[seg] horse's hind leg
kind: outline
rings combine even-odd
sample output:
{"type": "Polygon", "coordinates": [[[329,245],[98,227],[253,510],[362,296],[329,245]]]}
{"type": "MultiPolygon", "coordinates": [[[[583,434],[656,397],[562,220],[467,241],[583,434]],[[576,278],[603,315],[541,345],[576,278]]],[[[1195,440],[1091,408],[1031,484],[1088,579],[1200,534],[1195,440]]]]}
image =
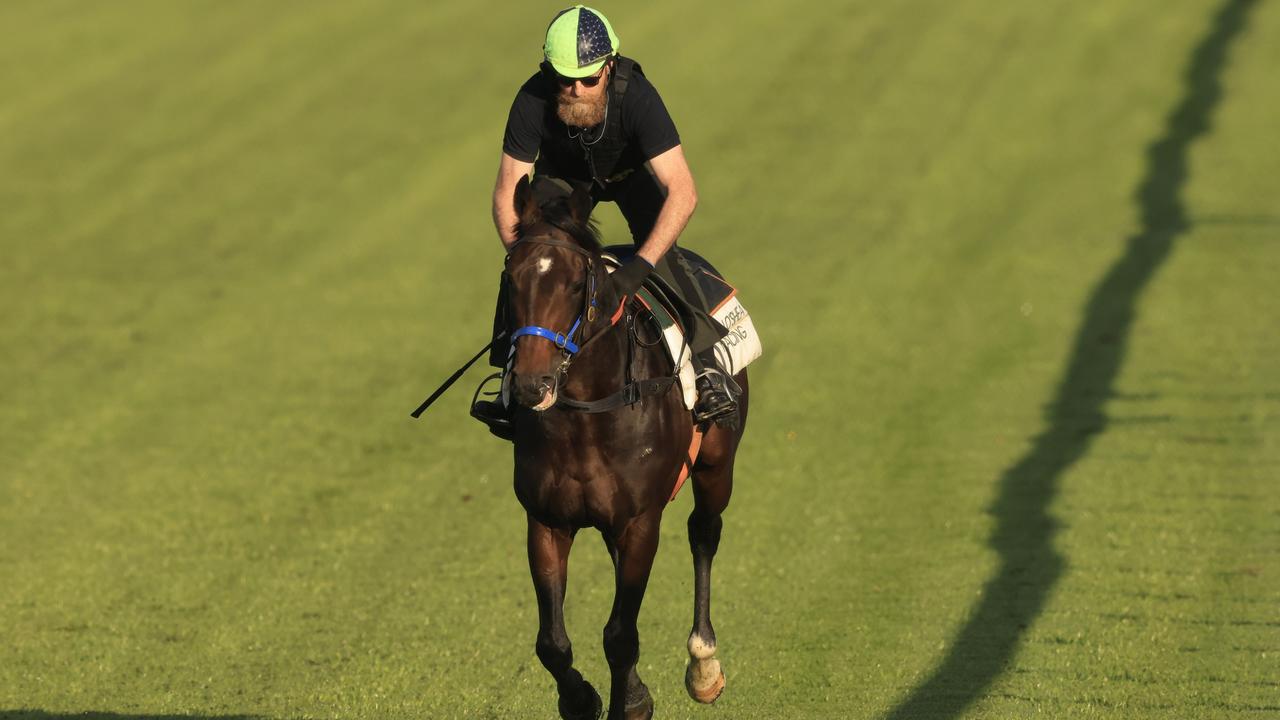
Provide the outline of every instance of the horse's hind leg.
{"type": "Polygon", "coordinates": [[[573,532],[546,527],[531,516],[528,519],[528,554],[531,573],[537,597],[540,624],[536,645],[537,656],[556,681],[559,695],[559,713],[564,720],[598,720],[602,707],[601,697],[573,666],[572,647],[564,625],[563,608],[567,577],[567,559],[573,540],[573,532]]]}
{"type": "Polygon", "coordinates": [[[709,436],[708,440],[730,443],[730,447],[716,447],[717,443],[705,448],[701,461],[695,470],[692,484],[695,502],[688,520],[688,530],[695,576],[694,617],[688,644],[690,660],[686,673],[686,688],[691,697],[700,703],[713,703],[725,687],[725,677],[716,654],[716,638],[710,616],[711,567],[721,537],[722,521],[721,515],[728,505],[732,489],[733,451],[736,440],[727,430],[716,428],[719,438],[709,436]]]}
{"type": "Polygon", "coordinates": [[[660,509],[645,516],[634,518],[619,535],[612,537],[606,534],[606,542],[614,561],[616,579],[615,598],[610,618],[604,630],[604,648],[612,676],[608,720],[646,720],[653,715],[653,699],[635,670],[639,655],[637,619],[658,544],[660,509]]]}

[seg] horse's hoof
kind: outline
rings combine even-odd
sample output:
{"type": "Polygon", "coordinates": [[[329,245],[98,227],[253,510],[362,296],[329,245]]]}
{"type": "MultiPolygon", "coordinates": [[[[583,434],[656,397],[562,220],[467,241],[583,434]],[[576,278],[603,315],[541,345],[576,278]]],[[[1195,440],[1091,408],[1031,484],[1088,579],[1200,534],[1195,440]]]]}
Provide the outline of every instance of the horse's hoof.
{"type": "MultiPolygon", "coordinates": [[[[654,716],[654,702],[647,688],[642,682],[628,689],[622,715],[622,720],[648,720],[654,716]]],[[[610,718],[615,717],[611,713],[610,718]]]]}
{"type": "Polygon", "coordinates": [[[624,720],[650,720],[654,714],[654,704],[652,698],[647,698],[644,702],[636,706],[626,708],[624,718],[624,720]]]}
{"type": "Polygon", "coordinates": [[[725,677],[718,659],[711,658],[705,660],[691,661],[687,668],[685,681],[687,690],[691,698],[700,703],[710,704],[716,701],[723,691],[725,686],[725,677]]]}
{"type": "Polygon", "coordinates": [[[559,711],[563,720],[599,720],[603,712],[603,704],[600,695],[590,684],[584,681],[585,693],[580,693],[577,704],[579,707],[570,707],[562,696],[559,702],[559,711]]]}

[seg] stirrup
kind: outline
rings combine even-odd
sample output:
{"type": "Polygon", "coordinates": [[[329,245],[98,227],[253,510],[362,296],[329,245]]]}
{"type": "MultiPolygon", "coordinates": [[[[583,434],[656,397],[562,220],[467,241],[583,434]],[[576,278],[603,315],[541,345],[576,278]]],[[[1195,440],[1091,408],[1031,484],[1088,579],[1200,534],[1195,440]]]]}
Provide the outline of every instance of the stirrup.
{"type": "Polygon", "coordinates": [[[736,429],[738,422],[738,405],[736,396],[741,394],[741,388],[728,375],[717,369],[706,369],[695,377],[695,387],[704,379],[708,390],[706,394],[699,392],[693,411],[693,419],[696,424],[712,422],[729,429],[736,429]]]}
{"type": "Polygon", "coordinates": [[[705,376],[713,382],[712,378],[717,375],[723,382],[723,386],[725,390],[736,403],[736,398],[740,396],[742,392],[742,388],[730,374],[720,369],[718,362],[716,367],[704,370],[695,377],[695,383],[697,378],[705,376]]]}
{"type": "Polygon", "coordinates": [[[470,407],[470,416],[486,424],[492,434],[503,440],[512,441],[514,437],[514,426],[509,410],[501,401],[501,391],[502,373],[495,373],[482,380],[474,393],[470,407]],[[499,380],[499,390],[495,392],[487,392],[483,393],[487,397],[495,398],[495,400],[479,400],[485,386],[495,379],[499,380]]]}

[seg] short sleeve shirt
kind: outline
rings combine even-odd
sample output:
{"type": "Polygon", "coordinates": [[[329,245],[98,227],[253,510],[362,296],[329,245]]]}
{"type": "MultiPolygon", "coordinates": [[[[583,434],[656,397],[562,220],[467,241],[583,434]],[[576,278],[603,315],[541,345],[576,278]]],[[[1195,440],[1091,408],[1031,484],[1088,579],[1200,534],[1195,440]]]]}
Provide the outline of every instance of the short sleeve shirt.
{"type": "MultiPolygon", "coordinates": [[[[574,137],[580,131],[567,127],[556,115],[555,95],[560,90],[540,71],[526,81],[518,92],[510,110],[503,141],[503,152],[522,162],[537,162],[539,172],[550,172],[566,178],[589,181],[592,175],[586,163],[584,149],[574,137]]],[[[622,100],[620,132],[627,147],[613,171],[636,169],[649,160],[679,145],[680,139],[674,123],[657,91],[635,65],[622,100]]],[[[614,88],[611,82],[609,112],[615,112],[614,88]]],[[[585,137],[595,137],[599,127],[585,130],[585,137]]]]}

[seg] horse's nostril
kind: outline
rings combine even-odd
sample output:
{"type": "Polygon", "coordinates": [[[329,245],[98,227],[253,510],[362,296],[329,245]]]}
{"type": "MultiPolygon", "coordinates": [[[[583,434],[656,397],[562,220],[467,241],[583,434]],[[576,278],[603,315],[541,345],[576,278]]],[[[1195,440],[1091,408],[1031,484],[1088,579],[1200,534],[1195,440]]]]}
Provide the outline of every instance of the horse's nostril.
{"type": "Polygon", "coordinates": [[[518,376],[513,377],[512,388],[515,400],[519,403],[526,406],[532,406],[542,402],[547,393],[552,392],[556,386],[556,380],[555,375],[546,375],[518,376]]]}

